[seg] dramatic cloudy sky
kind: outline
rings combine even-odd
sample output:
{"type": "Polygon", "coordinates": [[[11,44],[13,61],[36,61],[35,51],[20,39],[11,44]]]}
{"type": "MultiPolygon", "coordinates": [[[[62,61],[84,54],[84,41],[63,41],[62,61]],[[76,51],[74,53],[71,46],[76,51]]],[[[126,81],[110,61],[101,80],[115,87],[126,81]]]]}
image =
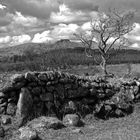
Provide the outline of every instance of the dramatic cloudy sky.
{"type": "Polygon", "coordinates": [[[71,39],[73,34],[78,28],[87,29],[89,28],[89,21],[91,18],[96,18],[98,11],[106,11],[109,7],[113,7],[122,10],[136,10],[135,25],[136,25],[134,31],[127,37],[132,40],[133,44],[132,47],[139,47],[140,41],[140,0],[1,0],[0,3],[0,46],[15,45],[28,42],[32,42],[39,43],[44,42],[46,43],[51,41],[52,42],[61,39],[71,39]]]}

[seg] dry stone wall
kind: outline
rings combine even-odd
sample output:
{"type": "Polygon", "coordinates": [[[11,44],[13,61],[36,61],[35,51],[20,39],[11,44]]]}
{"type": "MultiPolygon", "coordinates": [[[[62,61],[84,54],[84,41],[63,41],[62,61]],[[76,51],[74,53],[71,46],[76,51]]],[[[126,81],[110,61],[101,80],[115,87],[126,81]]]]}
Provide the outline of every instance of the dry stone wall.
{"type": "Polygon", "coordinates": [[[29,116],[34,116],[34,117],[43,115],[52,116],[56,116],[61,119],[65,114],[71,114],[76,113],[82,116],[84,116],[89,113],[94,112],[98,116],[107,117],[107,115],[115,115],[122,116],[126,113],[132,109],[132,102],[139,98],[139,86],[136,81],[124,83],[119,86],[108,83],[102,79],[91,79],[88,77],[84,77],[66,73],[55,71],[49,71],[45,72],[28,72],[24,74],[16,74],[12,76],[10,80],[5,83],[4,87],[1,88],[0,97],[0,114],[7,114],[13,116],[17,116],[20,118],[25,118],[29,116]]]}

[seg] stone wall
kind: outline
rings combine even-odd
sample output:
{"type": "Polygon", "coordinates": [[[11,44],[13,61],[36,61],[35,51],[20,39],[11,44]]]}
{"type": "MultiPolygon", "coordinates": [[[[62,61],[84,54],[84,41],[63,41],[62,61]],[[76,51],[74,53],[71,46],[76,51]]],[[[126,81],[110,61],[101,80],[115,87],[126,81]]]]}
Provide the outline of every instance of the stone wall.
{"type": "Polygon", "coordinates": [[[13,75],[7,83],[1,88],[0,97],[0,114],[7,114],[13,116],[19,116],[23,118],[30,116],[34,117],[44,115],[50,116],[54,115],[61,119],[65,114],[77,113],[81,116],[85,116],[86,114],[94,112],[97,116],[102,117],[106,117],[110,115],[114,116],[115,115],[122,116],[126,113],[132,111],[132,102],[139,98],[139,83],[135,81],[130,82],[122,83],[118,86],[109,82],[107,82],[102,79],[90,79],[90,77],[83,77],[71,74],[59,72],[48,71],[46,72],[30,72],[23,74],[17,74],[13,75]]]}

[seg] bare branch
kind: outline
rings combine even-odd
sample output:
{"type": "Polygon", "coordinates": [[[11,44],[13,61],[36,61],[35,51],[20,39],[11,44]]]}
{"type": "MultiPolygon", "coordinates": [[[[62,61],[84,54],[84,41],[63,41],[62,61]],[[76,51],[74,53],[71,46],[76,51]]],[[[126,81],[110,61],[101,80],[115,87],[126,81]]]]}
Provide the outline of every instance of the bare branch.
{"type": "MultiPolygon", "coordinates": [[[[133,26],[132,21],[133,23],[134,12],[127,12],[123,13],[119,12],[114,9],[113,11],[109,10],[111,11],[107,14],[101,13],[98,18],[97,20],[91,20],[91,27],[90,32],[92,33],[88,36],[83,35],[78,35],[78,39],[81,41],[85,48],[85,52],[88,57],[93,57],[95,61],[96,54],[93,54],[93,49],[95,48],[95,45],[99,51],[100,55],[102,59],[102,63],[100,65],[104,67],[105,70],[106,66],[106,60],[109,58],[110,52],[111,49],[116,47],[117,44],[119,48],[121,48],[125,46],[127,41],[124,39],[124,35],[128,34],[129,32],[133,30],[133,26]],[[97,40],[96,42],[92,40],[95,38],[97,40]],[[111,41],[113,37],[113,39],[115,40],[111,41]],[[91,51],[92,53],[88,53],[91,51]]],[[[116,51],[115,49],[114,51],[116,51]]]]}
{"type": "Polygon", "coordinates": [[[111,44],[107,49],[105,52],[107,53],[113,46],[116,42],[116,41],[120,39],[120,36],[115,39],[114,40],[111,44]]]}

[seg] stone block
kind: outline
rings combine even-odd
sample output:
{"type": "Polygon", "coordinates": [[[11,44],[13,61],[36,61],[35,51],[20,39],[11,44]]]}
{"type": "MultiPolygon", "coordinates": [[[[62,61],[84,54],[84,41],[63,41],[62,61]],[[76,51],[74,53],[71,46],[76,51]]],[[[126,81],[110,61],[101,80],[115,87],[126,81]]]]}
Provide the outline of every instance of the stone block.
{"type": "Polygon", "coordinates": [[[28,89],[26,88],[22,88],[19,96],[18,104],[17,105],[16,116],[20,118],[20,117],[25,118],[29,116],[31,114],[33,102],[31,95],[28,89]]]}

